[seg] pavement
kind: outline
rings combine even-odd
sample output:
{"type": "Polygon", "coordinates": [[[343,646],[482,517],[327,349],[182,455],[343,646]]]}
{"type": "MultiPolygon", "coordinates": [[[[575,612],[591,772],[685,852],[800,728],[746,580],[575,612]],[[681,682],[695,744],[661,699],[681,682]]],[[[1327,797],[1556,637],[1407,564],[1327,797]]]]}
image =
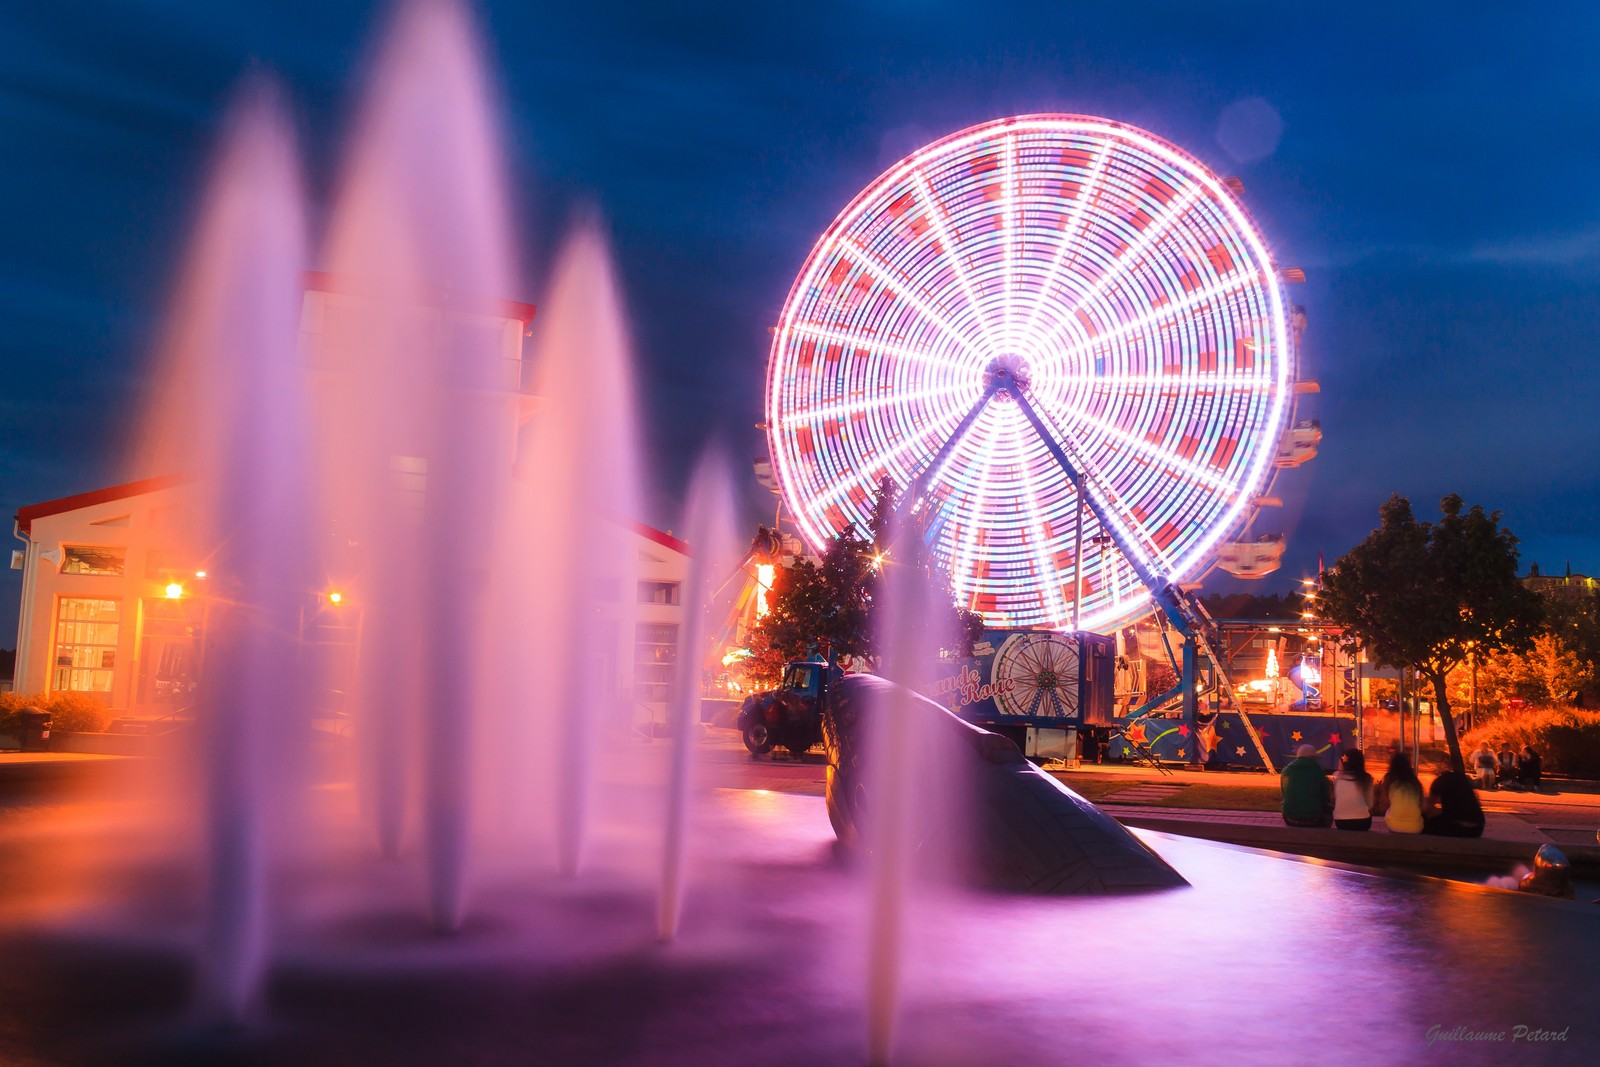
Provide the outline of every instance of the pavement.
{"type": "MultiPolygon", "coordinates": [[[[1480,794],[1488,823],[1482,839],[1468,840],[1389,833],[1380,816],[1369,833],[1287,827],[1275,811],[1248,810],[1276,792],[1276,778],[1262,773],[1176,770],[1168,774],[1142,764],[1103,764],[1053,770],[1063,782],[1094,798],[1102,809],[1129,826],[1374,867],[1505,872],[1517,863],[1528,863],[1539,844],[1554,843],[1568,855],[1578,878],[1600,880],[1600,782],[1554,780],[1548,793],[1498,791],[1480,794]],[[1240,807],[1218,807],[1218,789],[1237,790],[1240,807]],[[1199,785],[1212,803],[1184,805],[1184,794],[1199,785]]],[[[752,760],[732,730],[707,729],[702,736],[697,758],[700,786],[817,796],[825,792],[826,764],[818,751],[793,760],[780,753],[752,760]]],[[[129,757],[73,752],[32,753],[0,752],[0,798],[24,792],[39,783],[72,782],[115,771],[113,765],[129,763],[129,757]]],[[[664,774],[670,740],[627,741],[627,752],[610,761],[605,777],[620,781],[664,774]]]]}

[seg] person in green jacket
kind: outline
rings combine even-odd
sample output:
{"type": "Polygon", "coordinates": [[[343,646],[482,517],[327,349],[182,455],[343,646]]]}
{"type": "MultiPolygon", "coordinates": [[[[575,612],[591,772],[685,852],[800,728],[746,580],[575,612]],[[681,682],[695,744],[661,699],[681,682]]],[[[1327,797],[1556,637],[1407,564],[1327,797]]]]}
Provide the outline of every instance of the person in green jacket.
{"type": "Polygon", "coordinates": [[[1331,825],[1332,800],[1329,780],[1325,771],[1317,761],[1315,748],[1307,743],[1298,748],[1295,759],[1285,766],[1280,775],[1282,798],[1281,811],[1285,824],[1297,827],[1326,827],[1331,825]]]}

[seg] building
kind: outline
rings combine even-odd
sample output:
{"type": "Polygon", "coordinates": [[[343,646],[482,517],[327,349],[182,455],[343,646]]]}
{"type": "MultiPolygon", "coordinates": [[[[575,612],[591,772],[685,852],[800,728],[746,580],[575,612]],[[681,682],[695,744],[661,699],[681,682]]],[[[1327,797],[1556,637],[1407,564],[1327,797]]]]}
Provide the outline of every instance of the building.
{"type": "MultiPolygon", "coordinates": [[[[20,693],[76,691],[100,697],[117,715],[146,718],[173,714],[185,707],[193,690],[202,635],[205,573],[174,557],[169,547],[187,521],[186,481],[179,478],[153,478],[26,506],[15,515],[15,535],[25,543],[14,689],[20,693]]],[[[635,721],[662,721],[682,626],[682,587],[688,568],[688,545],[671,535],[636,522],[629,527],[640,568],[632,624],[619,627],[617,655],[605,658],[618,664],[617,691],[633,693],[635,721]]],[[[340,661],[348,661],[359,635],[359,605],[325,599],[304,612],[301,639],[309,667],[323,677],[338,678],[340,661]]]]}
{"type": "Polygon", "coordinates": [[[1524,585],[1550,601],[1572,603],[1582,603],[1600,592],[1600,579],[1572,573],[1569,565],[1564,575],[1544,575],[1535,563],[1527,576],[1522,579],[1524,585]]]}
{"type": "MultiPolygon", "coordinates": [[[[156,717],[177,713],[191,701],[204,644],[206,563],[180,550],[197,526],[189,481],[168,476],[133,482],[24,507],[16,514],[15,534],[27,546],[12,561],[24,571],[13,689],[24,693],[69,691],[94,694],[121,716],[156,717]]],[[[640,577],[635,597],[620,597],[623,610],[605,609],[617,643],[597,657],[619,694],[631,694],[634,721],[662,721],[681,629],[681,587],[687,571],[687,545],[670,535],[640,524],[629,525],[640,577]]],[[[321,429],[342,424],[346,410],[338,402],[365,388],[362,333],[374,320],[374,309],[326,274],[309,273],[301,318],[301,345],[323,403],[321,429]]],[[[317,681],[319,711],[336,712],[355,688],[355,652],[363,628],[360,596],[332,588],[309,595],[300,615],[301,662],[317,681]]],[[[461,328],[488,332],[503,355],[504,444],[507,469],[515,459],[518,428],[535,415],[541,401],[528,390],[524,346],[534,306],[508,302],[485,313],[435,309],[440,331],[461,328]]],[[[416,455],[392,455],[390,472],[421,515],[428,458],[419,443],[416,455]]],[[[392,447],[409,452],[407,443],[397,440],[392,447]]]]}

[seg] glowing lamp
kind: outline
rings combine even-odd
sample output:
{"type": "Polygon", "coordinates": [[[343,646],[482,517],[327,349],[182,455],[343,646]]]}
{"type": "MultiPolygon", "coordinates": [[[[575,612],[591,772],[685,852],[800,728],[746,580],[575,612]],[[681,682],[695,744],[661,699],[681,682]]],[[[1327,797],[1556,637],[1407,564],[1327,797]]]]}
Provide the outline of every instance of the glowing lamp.
{"type": "Polygon", "coordinates": [[[177,582],[171,582],[165,586],[165,597],[168,599],[180,599],[184,593],[183,585],[177,582]]]}
{"type": "Polygon", "coordinates": [[[337,591],[331,591],[327,594],[327,598],[331,605],[339,605],[342,601],[343,597],[341,592],[337,591]]]}
{"type": "Polygon", "coordinates": [[[204,570],[197,570],[195,573],[195,577],[198,579],[205,579],[207,576],[207,572],[204,570]]]}
{"type": "Polygon", "coordinates": [[[763,617],[770,611],[767,596],[775,578],[775,566],[771,564],[760,564],[757,568],[757,618],[763,617]]]}

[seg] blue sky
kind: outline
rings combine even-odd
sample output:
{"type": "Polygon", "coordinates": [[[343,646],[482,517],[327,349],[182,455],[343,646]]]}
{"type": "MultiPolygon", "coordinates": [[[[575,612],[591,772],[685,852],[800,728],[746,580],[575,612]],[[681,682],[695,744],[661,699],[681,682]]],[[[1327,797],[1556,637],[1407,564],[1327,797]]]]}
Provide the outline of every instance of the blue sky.
{"type": "MultiPolygon", "coordinates": [[[[939,135],[1004,114],[1058,110],[1100,115],[1146,127],[1246,183],[1246,200],[1281,263],[1306,267],[1310,280],[1290,295],[1309,310],[1305,371],[1324,387],[1303,412],[1324,422],[1323,456],[1285,481],[1286,577],[1305,572],[1321,549],[1330,562],[1367,532],[1389,492],[1407,494],[1426,515],[1447,492],[1501,511],[1523,541],[1524,562],[1600,572],[1600,352],[1600,81],[1591,74],[1600,10],[1592,4],[1501,5],[1297,4],[1079,4],[1027,3],[480,3],[501,92],[526,281],[519,298],[538,301],[549,249],[576,204],[597,203],[610,221],[633,316],[657,487],[644,519],[668,527],[690,459],[712,429],[754,456],[769,328],[813,240],[850,198],[895,159],[939,135]]],[[[114,479],[197,187],[232,87],[254,65],[276,73],[295,103],[313,191],[326,194],[382,5],[370,3],[84,3],[9,4],[0,15],[0,341],[0,510],[97,487],[114,479]]],[[[0,571],[0,644],[8,644],[17,575],[0,571]]]]}

